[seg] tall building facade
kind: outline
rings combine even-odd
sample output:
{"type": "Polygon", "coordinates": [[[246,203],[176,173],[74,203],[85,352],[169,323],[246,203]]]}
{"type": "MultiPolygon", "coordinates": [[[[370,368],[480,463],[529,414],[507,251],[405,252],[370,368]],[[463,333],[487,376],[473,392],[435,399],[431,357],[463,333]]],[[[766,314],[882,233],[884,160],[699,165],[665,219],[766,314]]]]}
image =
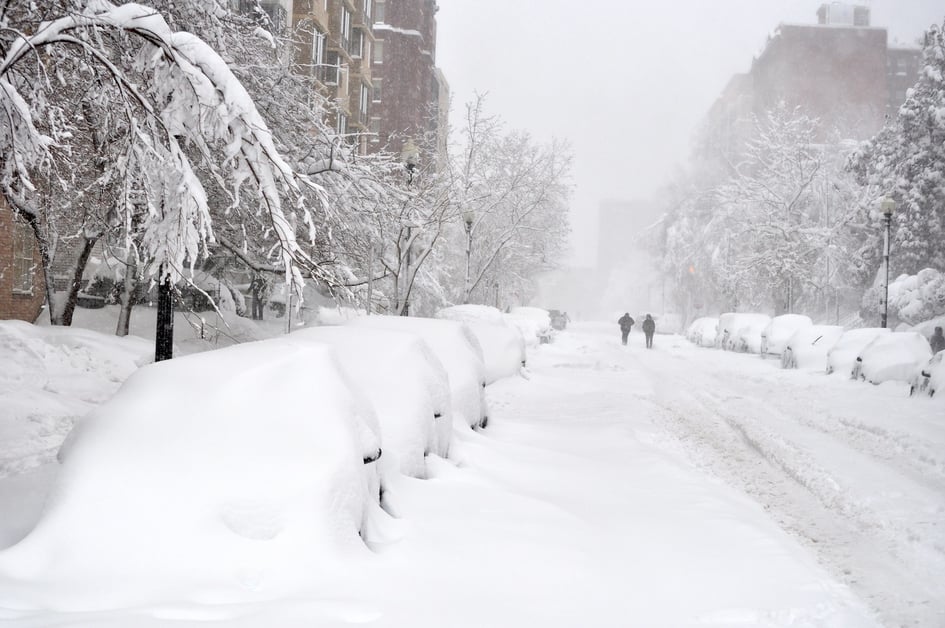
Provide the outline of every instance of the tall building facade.
{"type": "Polygon", "coordinates": [[[715,157],[728,162],[735,160],[751,133],[754,115],[761,115],[783,101],[789,106],[801,108],[808,116],[820,119],[820,131],[825,137],[837,133],[843,138],[861,140],[875,135],[905,100],[906,92],[917,80],[921,55],[919,48],[889,48],[887,29],[870,26],[870,12],[867,6],[836,3],[823,4],[817,13],[818,24],[781,24],[769,39],[762,53],[754,59],[750,71],[733,77],[704,119],[700,147],[701,157],[715,157]]]}
{"type": "Polygon", "coordinates": [[[445,143],[445,116],[448,111],[448,86],[443,75],[436,66],[437,4],[435,0],[376,0],[374,26],[376,42],[372,59],[372,75],[374,79],[372,129],[375,135],[372,139],[377,150],[401,151],[409,139],[415,144],[430,145],[430,138],[438,145],[445,143]]]}

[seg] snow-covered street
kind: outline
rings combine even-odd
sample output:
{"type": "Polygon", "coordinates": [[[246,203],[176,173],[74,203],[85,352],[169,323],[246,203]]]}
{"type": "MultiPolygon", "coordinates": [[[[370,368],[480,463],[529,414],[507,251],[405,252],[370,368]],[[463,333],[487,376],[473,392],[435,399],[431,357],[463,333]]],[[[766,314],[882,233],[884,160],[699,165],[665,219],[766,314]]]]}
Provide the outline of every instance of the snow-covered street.
{"type": "MultiPolygon", "coordinates": [[[[367,537],[371,550],[314,570],[313,585],[295,598],[267,599],[258,581],[245,601],[184,601],[162,597],[162,576],[140,582],[142,604],[116,609],[87,596],[81,612],[17,601],[18,590],[0,588],[0,626],[188,626],[215,622],[229,626],[339,626],[354,623],[383,626],[937,626],[945,623],[945,596],[938,585],[945,576],[945,478],[945,428],[940,401],[908,398],[904,384],[875,386],[810,372],[781,371],[773,360],[694,347],[679,336],[657,336],[654,350],[648,351],[637,333],[624,348],[614,325],[579,324],[530,356],[531,379],[506,378],[488,388],[493,418],[485,432],[457,431],[449,460],[430,457],[430,480],[394,476],[384,497],[387,510],[367,537]]],[[[38,514],[39,494],[54,475],[56,462],[29,469],[15,468],[0,480],[0,538],[9,539],[38,514]]]]}

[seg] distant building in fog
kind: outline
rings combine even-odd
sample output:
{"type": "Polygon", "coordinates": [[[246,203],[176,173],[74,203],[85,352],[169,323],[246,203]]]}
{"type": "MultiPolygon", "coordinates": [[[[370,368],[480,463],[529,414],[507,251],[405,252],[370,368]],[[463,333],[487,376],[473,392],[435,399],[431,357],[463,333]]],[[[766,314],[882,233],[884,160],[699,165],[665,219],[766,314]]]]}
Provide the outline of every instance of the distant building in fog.
{"type": "Polygon", "coordinates": [[[818,24],[803,25],[783,24],[771,35],[762,53],[754,60],[750,72],[733,77],[704,120],[700,145],[703,156],[732,161],[738,156],[752,129],[752,114],[761,115],[782,100],[790,106],[799,106],[810,117],[819,118],[824,135],[837,131],[846,139],[866,139],[877,133],[905,100],[906,90],[917,81],[921,52],[918,48],[889,48],[887,29],[871,27],[869,7],[835,2],[822,5],[818,12],[818,24]]]}
{"type": "Polygon", "coordinates": [[[631,257],[631,252],[640,248],[637,242],[645,230],[658,219],[658,211],[653,202],[637,200],[609,200],[601,203],[599,213],[597,269],[606,272],[629,261],[631,257]]]}

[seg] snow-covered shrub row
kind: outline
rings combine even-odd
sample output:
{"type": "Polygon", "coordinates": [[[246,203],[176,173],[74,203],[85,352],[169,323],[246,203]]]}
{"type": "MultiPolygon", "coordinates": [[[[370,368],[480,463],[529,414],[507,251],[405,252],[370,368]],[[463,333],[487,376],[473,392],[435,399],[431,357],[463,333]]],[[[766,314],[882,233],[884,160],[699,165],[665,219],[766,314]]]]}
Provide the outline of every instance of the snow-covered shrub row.
{"type": "Polygon", "coordinates": [[[525,341],[519,328],[508,321],[499,309],[490,306],[480,305],[458,305],[441,309],[434,316],[439,319],[450,320],[465,323],[475,336],[482,348],[485,367],[487,384],[491,384],[499,379],[517,374],[526,364],[526,356],[525,341]]]}
{"type": "Polygon", "coordinates": [[[760,352],[764,358],[768,353],[778,356],[782,354],[789,339],[798,329],[812,325],[812,321],[809,316],[794,314],[786,314],[774,317],[762,332],[760,352]]]}
{"type": "MultiPolygon", "coordinates": [[[[909,325],[916,325],[945,314],[945,273],[931,268],[927,268],[914,275],[902,274],[890,283],[888,301],[890,315],[909,325]]],[[[878,312],[878,306],[882,301],[883,286],[879,285],[869,290],[864,294],[863,303],[867,310],[878,312]]]]}

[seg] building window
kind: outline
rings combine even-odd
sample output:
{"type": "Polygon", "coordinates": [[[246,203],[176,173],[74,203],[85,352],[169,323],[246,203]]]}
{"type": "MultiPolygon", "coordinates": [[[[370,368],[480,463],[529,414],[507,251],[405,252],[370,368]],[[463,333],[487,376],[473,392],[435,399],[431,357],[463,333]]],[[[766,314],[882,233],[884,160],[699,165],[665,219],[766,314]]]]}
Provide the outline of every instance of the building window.
{"type": "Polygon", "coordinates": [[[385,23],[386,15],[386,5],[384,1],[379,0],[375,3],[374,20],[375,23],[385,23]]]}
{"type": "Polygon", "coordinates": [[[338,135],[343,135],[347,133],[347,124],[348,122],[347,115],[343,113],[338,113],[337,120],[336,131],[338,135]]]}
{"type": "Polygon", "coordinates": [[[352,58],[361,59],[364,51],[365,38],[362,29],[354,29],[353,32],[348,51],[352,58]]]}
{"type": "Polygon", "coordinates": [[[360,121],[364,126],[368,126],[368,117],[370,98],[370,92],[368,86],[362,83],[360,87],[359,109],[360,115],[360,121]]]}
{"type": "Polygon", "coordinates": [[[325,35],[317,31],[315,31],[313,35],[312,50],[311,62],[313,66],[317,67],[324,64],[325,42],[326,40],[325,35]]]}
{"type": "Polygon", "coordinates": [[[31,228],[19,219],[15,219],[13,233],[13,292],[31,294],[33,289],[34,263],[33,257],[34,235],[31,228]]]}
{"type": "Polygon", "coordinates": [[[369,128],[371,135],[370,141],[373,143],[380,142],[381,119],[376,117],[370,120],[369,128]]]}
{"type": "Polygon", "coordinates": [[[346,50],[350,50],[351,32],[351,14],[347,8],[343,7],[341,17],[341,29],[342,47],[346,50]]]}
{"type": "Polygon", "coordinates": [[[340,60],[337,52],[333,51],[328,51],[326,55],[326,61],[317,68],[316,78],[326,85],[338,85],[340,81],[340,60]]]}
{"type": "Polygon", "coordinates": [[[384,48],[384,40],[379,40],[374,43],[373,60],[373,64],[383,64],[384,48]]]}
{"type": "Polygon", "coordinates": [[[373,94],[372,98],[374,102],[381,102],[382,98],[382,85],[383,81],[379,77],[372,80],[373,86],[373,94]]]}
{"type": "Polygon", "coordinates": [[[372,5],[373,4],[372,0],[363,0],[363,11],[365,19],[365,23],[371,23],[372,5]]]}

